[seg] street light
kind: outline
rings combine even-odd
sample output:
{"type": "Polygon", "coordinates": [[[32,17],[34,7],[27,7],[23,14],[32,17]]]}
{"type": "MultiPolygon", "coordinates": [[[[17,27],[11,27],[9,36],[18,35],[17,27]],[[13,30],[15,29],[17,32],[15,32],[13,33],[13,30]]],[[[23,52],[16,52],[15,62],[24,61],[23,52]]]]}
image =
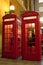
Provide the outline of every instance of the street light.
{"type": "Polygon", "coordinates": [[[10,13],[14,13],[15,8],[14,5],[10,5],[10,13]]]}

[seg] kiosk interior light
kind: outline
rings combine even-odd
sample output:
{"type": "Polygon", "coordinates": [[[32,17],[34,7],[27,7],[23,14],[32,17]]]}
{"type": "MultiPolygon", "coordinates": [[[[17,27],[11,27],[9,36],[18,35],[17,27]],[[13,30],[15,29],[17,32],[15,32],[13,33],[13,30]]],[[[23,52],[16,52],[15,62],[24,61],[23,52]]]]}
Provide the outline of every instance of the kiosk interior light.
{"type": "Polygon", "coordinates": [[[29,27],[31,27],[31,23],[30,22],[29,27]]]}
{"type": "Polygon", "coordinates": [[[32,27],[35,27],[35,23],[32,23],[32,27]]]}

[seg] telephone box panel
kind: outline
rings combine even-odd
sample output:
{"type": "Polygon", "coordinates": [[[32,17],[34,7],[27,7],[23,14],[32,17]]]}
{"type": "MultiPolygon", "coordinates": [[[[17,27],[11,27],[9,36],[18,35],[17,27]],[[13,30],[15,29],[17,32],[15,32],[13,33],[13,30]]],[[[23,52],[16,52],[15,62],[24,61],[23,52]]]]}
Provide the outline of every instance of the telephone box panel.
{"type": "Polygon", "coordinates": [[[11,58],[17,58],[18,56],[18,29],[17,18],[15,14],[8,14],[4,16],[3,18],[3,22],[2,26],[3,24],[2,29],[2,57],[11,58]]]}
{"type": "Polygon", "coordinates": [[[41,23],[40,30],[41,38],[42,50],[42,56],[43,54],[43,25],[41,23]]]}
{"type": "Polygon", "coordinates": [[[40,36],[41,38],[40,33],[40,28],[39,15],[38,13],[33,11],[28,11],[30,12],[26,12],[22,14],[22,57],[23,59],[32,60],[41,60],[41,39],[40,36]]]}

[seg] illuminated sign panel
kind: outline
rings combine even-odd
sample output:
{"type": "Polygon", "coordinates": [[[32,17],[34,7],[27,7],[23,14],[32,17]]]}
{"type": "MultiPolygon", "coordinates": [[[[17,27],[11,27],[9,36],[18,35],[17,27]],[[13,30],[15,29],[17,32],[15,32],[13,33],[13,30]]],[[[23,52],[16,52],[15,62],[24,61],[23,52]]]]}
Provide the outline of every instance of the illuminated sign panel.
{"type": "Polygon", "coordinates": [[[24,20],[34,19],[38,18],[36,16],[33,16],[29,17],[24,17],[24,20]]]}
{"type": "Polygon", "coordinates": [[[16,19],[12,18],[9,18],[11,19],[4,19],[4,22],[9,21],[14,21],[16,19]]]}

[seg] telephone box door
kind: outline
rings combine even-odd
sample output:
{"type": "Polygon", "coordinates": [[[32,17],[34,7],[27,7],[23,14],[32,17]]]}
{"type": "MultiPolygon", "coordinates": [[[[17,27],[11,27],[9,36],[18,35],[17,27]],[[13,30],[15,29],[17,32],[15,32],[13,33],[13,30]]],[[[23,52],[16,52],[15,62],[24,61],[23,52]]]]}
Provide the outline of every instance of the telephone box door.
{"type": "Polygon", "coordinates": [[[41,58],[41,44],[40,33],[40,29],[39,16],[37,12],[31,11],[30,12],[26,12],[22,14],[22,57],[23,59],[34,60],[40,60],[41,58]]]}
{"type": "Polygon", "coordinates": [[[12,24],[10,25],[4,25],[4,51],[6,56],[7,54],[7,58],[9,56],[10,58],[13,52],[13,25],[12,24]]]}
{"type": "Polygon", "coordinates": [[[18,43],[17,45],[18,41],[17,38],[18,40],[17,33],[17,29],[16,16],[13,14],[7,14],[9,15],[5,15],[3,19],[4,19],[3,22],[3,27],[2,32],[3,30],[2,35],[2,57],[11,58],[17,58],[18,56],[18,43]],[[9,18],[9,19],[8,20],[8,18],[9,18]]]}

